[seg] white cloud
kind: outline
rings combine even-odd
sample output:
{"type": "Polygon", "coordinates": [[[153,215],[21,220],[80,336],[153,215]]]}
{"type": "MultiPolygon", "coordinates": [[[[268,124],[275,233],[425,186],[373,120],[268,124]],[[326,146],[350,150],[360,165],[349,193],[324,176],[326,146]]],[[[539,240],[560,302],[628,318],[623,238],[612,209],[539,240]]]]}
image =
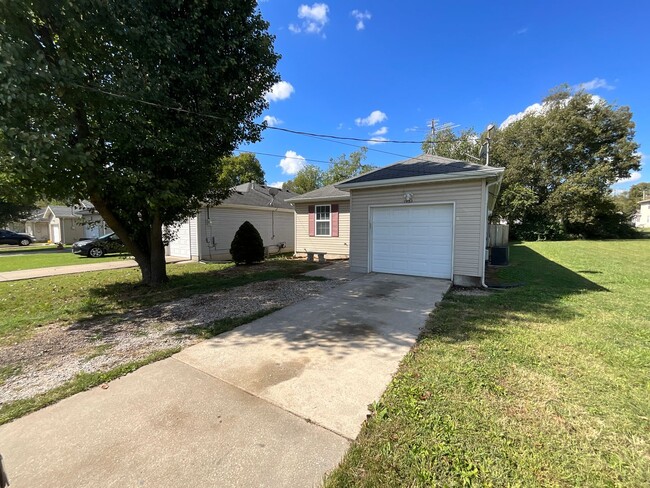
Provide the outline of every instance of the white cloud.
{"type": "MultiPolygon", "coordinates": [[[[528,115],[537,115],[546,113],[550,109],[551,105],[546,103],[536,103],[527,107],[524,111],[514,114],[509,115],[500,125],[499,128],[502,129],[519,120],[528,115]]],[[[591,102],[590,106],[592,107],[599,103],[604,102],[602,98],[596,95],[591,95],[591,102]]],[[[570,98],[561,101],[560,103],[564,105],[568,104],[570,98]]]]}
{"type": "Polygon", "coordinates": [[[500,130],[515,122],[521,119],[527,115],[533,114],[537,115],[544,112],[545,110],[544,106],[540,103],[536,103],[529,106],[523,111],[516,114],[512,114],[507,117],[500,125],[500,130]]]}
{"type": "Polygon", "coordinates": [[[289,30],[294,33],[298,33],[302,32],[314,34],[320,34],[329,20],[328,16],[329,6],[324,3],[314,3],[311,7],[305,4],[301,5],[298,9],[298,18],[303,21],[299,24],[289,24],[289,30]]]}
{"type": "Polygon", "coordinates": [[[514,33],[517,35],[522,35],[527,33],[528,31],[528,27],[524,27],[519,29],[514,33]]]}
{"type": "Polygon", "coordinates": [[[291,150],[285,152],[285,157],[280,161],[279,166],[281,167],[284,174],[295,175],[306,165],[306,161],[304,157],[291,150]]]}
{"type": "Polygon", "coordinates": [[[364,118],[359,118],[355,119],[356,126],[372,126],[378,123],[382,122],[388,118],[386,114],[378,110],[374,110],[368,117],[364,118]]]}
{"type": "Polygon", "coordinates": [[[635,172],[632,172],[628,178],[619,179],[616,183],[617,185],[621,184],[621,185],[633,183],[638,181],[642,179],[642,175],[641,172],[635,172]]]}
{"type": "Polygon", "coordinates": [[[365,21],[371,19],[372,17],[371,13],[367,10],[362,12],[362,11],[356,9],[351,12],[351,14],[356,20],[356,30],[360,31],[365,29],[365,21]]]}
{"type": "MultiPolygon", "coordinates": [[[[633,171],[628,178],[619,179],[614,185],[617,186],[626,186],[641,180],[643,177],[641,171],[633,171]]],[[[638,151],[637,155],[640,156],[641,164],[642,168],[647,160],[648,156],[638,151]]]]}
{"type": "Polygon", "coordinates": [[[273,102],[288,99],[295,90],[293,86],[289,82],[281,81],[276,83],[272,86],[270,91],[266,94],[264,98],[269,102],[273,102]]]}
{"type": "Polygon", "coordinates": [[[372,137],[368,142],[369,145],[373,145],[385,143],[389,139],[382,137],[372,137]]]}
{"type": "Polygon", "coordinates": [[[601,88],[608,90],[612,90],[616,87],[609,85],[605,79],[598,78],[594,78],[592,81],[584,82],[574,86],[575,89],[589,91],[595,90],[601,88]]]}
{"type": "Polygon", "coordinates": [[[388,127],[384,126],[380,128],[372,133],[370,134],[373,136],[379,136],[387,134],[388,130],[388,127]]]}
{"type": "Polygon", "coordinates": [[[265,121],[269,127],[274,127],[279,125],[283,123],[283,121],[274,116],[268,115],[266,115],[263,119],[264,123],[265,121]]]}
{"type": "Polygon", "coordinates": [[[420,127],[416,126],[414,126],[405,129],[405,132],[415,132],[421,130],[420,127]]]}
{"type": "Polygon", "coordinates": [[[280,188],[280,190],[285,182],[286,181],[278,181],[270,183],[266,186],[268,186],[275,188],[280,188]]]}

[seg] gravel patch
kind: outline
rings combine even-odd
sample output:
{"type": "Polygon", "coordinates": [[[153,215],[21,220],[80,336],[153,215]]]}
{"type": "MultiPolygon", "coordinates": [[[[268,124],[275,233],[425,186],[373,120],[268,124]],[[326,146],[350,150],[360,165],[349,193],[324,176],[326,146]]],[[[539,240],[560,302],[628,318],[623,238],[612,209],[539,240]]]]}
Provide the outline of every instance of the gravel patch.
{"type": "Polygon", "coordinates": [[[283,307],[306,298],[321,294],[325,291],[340,285],[342,281],[311,281],[285,279],[275,281],[259,282],[225,291],[200,295],[97,320],[80,322],[67,326],[52,324],[44,327],[27,340],[16,344],[0,347],[0,368],[10,368],[17,373],[0,382],[0,405],[46,392],[66,382],[81,372],[106,371],[121,364],[144,358],[155,351],[177,347],[186,347],[202,340],[187,330],[191,327],[205,325],[220,319],[244,316],[272,308],[283,307]]]}

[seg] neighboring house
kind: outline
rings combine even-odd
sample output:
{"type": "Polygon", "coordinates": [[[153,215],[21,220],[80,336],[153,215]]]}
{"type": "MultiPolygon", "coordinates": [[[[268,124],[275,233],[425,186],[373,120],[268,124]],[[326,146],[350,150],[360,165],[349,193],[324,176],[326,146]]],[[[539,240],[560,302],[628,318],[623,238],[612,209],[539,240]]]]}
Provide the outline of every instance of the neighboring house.
{"type": "Polygon", "coordinates": [[[650,199],[646,199],[639,202],[639,209],[637,213],[633,217],[633,225],[640,228],[650,228],[650,199]]]}
{"type": "Polygon", "coordinates": [[[105,223],[92,204],[86,200],[82,200],[77,205],[69,206],[49,205],[44,212],[44,218],[48,221],[49,235],[49,240],[54,243],[58,243],[71,244],[82,239],[90,239],[98,237],[110,232],[110,230],[105,223]]]}
{"type": "Polygon", "coordinates": [[[349,258],[350,224],[350,192],[336,189],[333,184],[292,198],[287,200],[294,205],[295,213],[295,255],[305,257],[307,252],[325,252],[328,259],[349,258]]]}
{"type": "MultiPolygon", "coordinates": [[[[501,182],[503,169],[474,164],[431,155],[424,154],[370,172],[334,185],[340,190],[350,192],[350,271],[355,272],[378,272],[450,279],[456,284],[464,286],[477,286],[484,283],[488,218],[494,206],[501,182]]],[[[316,214],[316,226],[320,220],[316,214]]]]}
{"type": "Polygon", "coordinates": [[[174,238],[167,247],[167,255],[197,260],[230,260],[230,246],[236,232],[244,221],[249,221],[258,230],[269,253],[286,252],[294,252],[294,216],[293,207],[286,200],[297,195],[292,192],[250,182],[235,187],[232,194],[217,206],[201,208],[199,214],[177,227],[174,238]]]}
{"type": "Polygon", "coordinates": [[[26,233],[34,236],[36,241],[44,242],[49,239],[49,219],[44,218],[45,208],[44,208],[34,210],[28,218],[15,222],[10,223],[7,227],[10,230],[17,232],[26,233]]]}

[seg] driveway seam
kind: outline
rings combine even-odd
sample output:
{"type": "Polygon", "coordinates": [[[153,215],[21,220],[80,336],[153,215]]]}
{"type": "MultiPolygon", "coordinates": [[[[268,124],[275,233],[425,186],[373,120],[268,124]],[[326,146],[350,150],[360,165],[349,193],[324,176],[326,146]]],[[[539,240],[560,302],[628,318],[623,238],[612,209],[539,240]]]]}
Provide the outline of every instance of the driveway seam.
{"type": "Polygon", "coordinates": [[[302,416],[290,410],[289,410],[278,404],[265,398],[263,398],[233,383],[218,377],[203,370],[176,357],[174,355],[170,358],[201,373],[218,381],[222,382],[243,392],[248,395],[263,401],[306,422],[307,423],[316,426],[333,434],[351,443],[355,440],[348,437],[311,419],[302,416]]]}

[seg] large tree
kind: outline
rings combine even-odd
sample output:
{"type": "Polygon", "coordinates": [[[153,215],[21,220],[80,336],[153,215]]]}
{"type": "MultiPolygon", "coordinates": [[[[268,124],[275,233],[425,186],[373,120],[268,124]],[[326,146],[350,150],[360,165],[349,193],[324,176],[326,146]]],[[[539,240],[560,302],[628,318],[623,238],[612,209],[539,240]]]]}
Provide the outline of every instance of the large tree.
{"type": "Polygon", "coordinates": [[[336,158],[330,158],[330,167],[323,173],[322,184],[323,186],[334,184],[370,171],[377,167],[368,164],[364,164],[367,154],[367,148],[363,147],[356,151],[350,153],[349,157],[343,154],[336,158]]]}
{"type": "Polygon", "coordinates": [[[140,266],[143,283],[156,284],[166,281],[164,250],[164,227],[195,214],[203,202],[215,203],[228,194],[228,189],[217,186],[222,158],[232,153],[239,143],[259,140],[261,128],[254,120],[266,106],[264,95],[279,78],[274,69],[278,59],[268,27],[258,11],[256,1],[250,0],[14,0],[0,3],[0,129],[5,136],[0,142],[0,172],[8,172],[24,193],[43,194],[46,198],[71,200],[88,197],[111,228],[119,235],[140,266]]]}
{"type": "Polygon", "coordinates": [[[238,185],[252,181],[259,184],[265,184],[265,173],[257,157],[252,153],[242,153],[237,156],[233,155],[223,158],[221,164],[221,173],[219,177],[219,186],[223,188],[231,188],[238,185]]]}
{"type": "Polygon", "coordinates": [[[367,155],[367,148],[363,147],[356,151],[352,152],[349,157],[344,154],[336,158],[330,158],[330,167],[324,171],[313,165],[306,165],[297,173],[295,177],[284,184],[282,188],[301,194],[306,193],[322,187],[340,182],[346,179],[351,178],[375,169],[377,167],[363,163],[367,155]]]}
{"type": "Polygon", "coordinates": [[[479,162],[479,150],[481,146],[481,139],[473,128],[465,129],[458,134],[449,128],[445,128],[428,135],[422,146],[423,152],[462,161],[479,162]]]}
{"type": "Polygon", "coordinates": [[[577,236],[590,237],[612,237],[628,234],[630,229],[610,198],[610,186],[618,180],[629,176],[631,171],[640,169],[640,157],[637,151],[639,146],[634,140],[634,125],[629,108],[616,106],[582,91],[572,93],[568,87],[557,88],[544,100],[538,113],[531,113],[494,133],[490,164],[506,167],[496,214],[506,219],[518,237],[527,239],[577,236]]]}

